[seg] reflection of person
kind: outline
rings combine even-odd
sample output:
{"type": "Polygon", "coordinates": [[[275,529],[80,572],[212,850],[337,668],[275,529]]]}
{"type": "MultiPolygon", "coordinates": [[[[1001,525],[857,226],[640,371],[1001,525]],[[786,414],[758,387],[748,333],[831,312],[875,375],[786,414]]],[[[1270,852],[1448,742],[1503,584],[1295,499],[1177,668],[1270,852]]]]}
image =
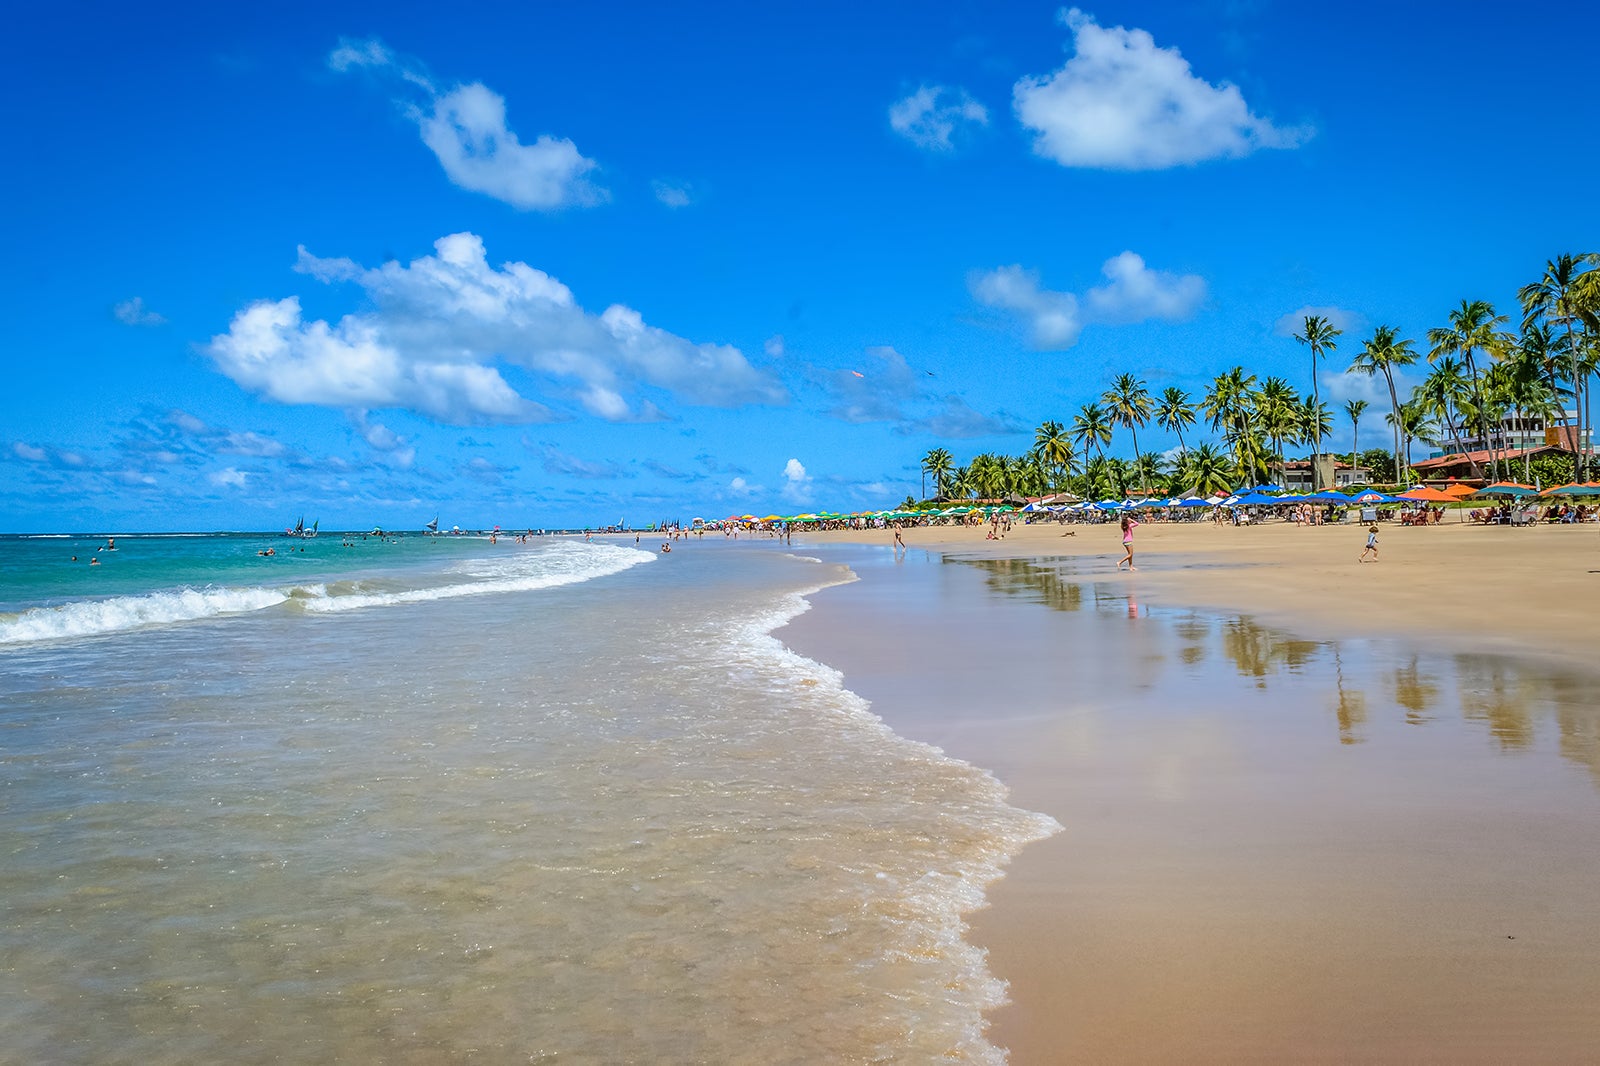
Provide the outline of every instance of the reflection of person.
{"type": "Polygon", "coordinates": [[[1358,563],[1366,561],[1369,552],[1375,562],[1378,557],[1378,549],[1377,538],[1379,530],[1377,525],[1373,524],[1369,528],[1366,546],[1358,559],[1358,563]]]}
{"type": "Polygon", "coordinates": [[[1123,543],[1126,553],[1123,559],[1118,561],[1117,566],[1119,571],[1125,563],[1130,571],[1136,570],[1133,561],[1133,529],[1141,523],[1126,514],[1121,518],[1121,527],[1123,538],[1123,543]]]}

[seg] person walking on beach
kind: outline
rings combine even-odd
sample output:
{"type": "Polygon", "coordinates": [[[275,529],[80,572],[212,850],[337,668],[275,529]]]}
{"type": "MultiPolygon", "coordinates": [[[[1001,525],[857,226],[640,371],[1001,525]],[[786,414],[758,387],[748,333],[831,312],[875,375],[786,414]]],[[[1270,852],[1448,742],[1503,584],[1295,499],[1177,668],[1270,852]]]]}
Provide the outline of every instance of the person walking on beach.
{"type": "Polygon", "coordinates": [[[1134,519],[1129,515],[1124,514],[1121,519],[1121,526],[1123,542],[1126,554],[1124,558],[1118,561],[1117,566],[1119,571],[1125,563],[1131,572],[1136,570],[1133,561],[1133,529],[1141,523],[1134,519]]]}
{"type": "Polygon", "coordinates": [[[1369,552],[1374,562],[1378,560],[1378,548],[1377,539],[1379,530],[1377,524],[1369,527],[1366,545],[1362,553],[1358,558],[1358,563],[1366,561],[1369,552]]]}
{"type": "Polygon", "coordinates": [[[901,551],[906,550],[907,546],[902,537],[900,530],[897,528],[894,533],[894,547],[897,553],[901,551]]]}

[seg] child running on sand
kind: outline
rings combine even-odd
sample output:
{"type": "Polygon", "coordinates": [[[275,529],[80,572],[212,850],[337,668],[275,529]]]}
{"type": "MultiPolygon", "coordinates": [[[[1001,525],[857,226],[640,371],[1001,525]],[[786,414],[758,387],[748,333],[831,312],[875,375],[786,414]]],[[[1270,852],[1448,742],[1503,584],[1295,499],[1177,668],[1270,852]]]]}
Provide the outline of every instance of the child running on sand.
{"type": "Polygon", "coordinates": [[[1130,516],[1125,514],[1120,521],[1123,538],[1123,543],[1126,554],[1124,558],[1118,561],[1117,566],[1119,571],[1125,563],[1131,572],[1137,569],[1133,563],[1133,529],[1140,524],[1130,516]]]}
{"type": "Polygon", "coordinates": [[[1358,558],[1358,563],[1366,561],[1369,552],[1375,562],[1378,558],[1378,546],[1377,541],[1378,527],[1375,523],[1369,528],[1366,546],[1362,553],[1358,558]]]}

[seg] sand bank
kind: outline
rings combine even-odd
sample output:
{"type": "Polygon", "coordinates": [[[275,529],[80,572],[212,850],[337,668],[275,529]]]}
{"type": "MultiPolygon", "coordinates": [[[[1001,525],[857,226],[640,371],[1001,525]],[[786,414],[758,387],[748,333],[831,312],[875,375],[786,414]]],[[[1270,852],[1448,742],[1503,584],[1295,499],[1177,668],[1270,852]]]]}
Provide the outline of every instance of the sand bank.
{"type": "MultiPolygon", "coordinates": [[[[1556,525],[1525,528],[1463,526],[1452,520],[1434,528],[1381,524],[1379,562],[1357,564],[1365,539],[1364,525],[1301,527],[1280,523],[1249,527],[1218,526],[1212,523],[1147,523],[1136,529],[1137,588],[1166,602],[1246,611],[1263,621],[1291,626],[1310,636],[1400,636],[1422,642],[1565,658],[1581,666],[1594,661],[1600,616],[1600,525],[1556,525]]],[[[935,527],[902,532],[909,546],[975,558],[1068,557],[1083,576],[1112,575],[1123,551],[1116,525],[1040,525],[1014,527],[1004,540],[985,541],[985,529],[935,527]]],[[[892,531],[816,533],[794,543],[892,543],[892,531]]]]}
{"type": "Polygon", "coordinates": [[[835,665],[896,729],[992,770],[1011,787],[1015,803],[1057,817],[1065,832],[1024,851],[974,920],[973,939],[991,950],[991,969],[1011,982],[1013,1004],[994,1013],[992,1037],[1020,1062],[1586,1061],[1600,1042],[1600,929],[1591,920],[1592,885],[1600,878],[1600,727],[1586,647],[1595,632],[1583,583],[1600,579],[1600,531],[1593,529],[1384,528],[1380,564],[1355,564],[1365,536],[1355,528],[1150,526],[1138,529],[1139,573],[1114,573],[1121,538],[1112,527],[1022,527],[998,543],[970,530],[911,530],[906,556],[838,547],[848,541],[890,542],[892,534],[823,534],[805,538],[806,550],[849,557],[863,581],[813,596],[816,609],[779,634],[799,651],[835,665]]]}

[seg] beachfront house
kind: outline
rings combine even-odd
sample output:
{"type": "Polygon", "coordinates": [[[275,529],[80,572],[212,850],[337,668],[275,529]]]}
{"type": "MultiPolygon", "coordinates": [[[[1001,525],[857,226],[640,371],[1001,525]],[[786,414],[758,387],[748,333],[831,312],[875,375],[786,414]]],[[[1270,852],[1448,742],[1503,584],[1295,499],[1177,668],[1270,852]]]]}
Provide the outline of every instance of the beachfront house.
{"type": "Polygon", "coordinates": [[[1370,468],[1341,462],[1324,454],[1320,463],[1323,485],[1315,485],[1310,460],[1291,460],[1284,463],[1283,476],[1283,485],[1286,491],[1294,493],[1307,493],[1330,487],[1341,489],[1353,486],[1370,484],[1370,468]]]}
{"type": "MultiPolygon", "coordinates": [[[[1562,411],[1560,416],[1547,419],[1543,416],[1526,414],[1507,414],[1496,422],[1490,432],[1490,441],[1486,442],[1480,433],[1465,434],[1457,440],[1448,442],[1449,450],[1439,448],[1432,451],[1427,459],[1436,459],[1455,454],[1494,450],[1534,453],[1543,448],[1571,453],[1576,451],[1578,411],[1562,411]]],[[[1592,428],[1584,427],[1582,437],[1586,452],[1592,450],[1592,428]]]]}

